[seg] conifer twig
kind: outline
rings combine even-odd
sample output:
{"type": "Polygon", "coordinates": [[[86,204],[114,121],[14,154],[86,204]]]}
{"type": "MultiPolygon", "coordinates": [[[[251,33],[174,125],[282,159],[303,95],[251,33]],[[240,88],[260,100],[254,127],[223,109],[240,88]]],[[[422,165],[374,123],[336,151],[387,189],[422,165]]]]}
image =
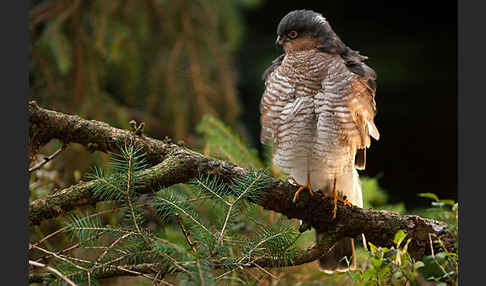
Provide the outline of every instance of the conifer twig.
{"type": "Polygon", "coordinates": [[[231,206],[231,203],[229,202],[210,188],[210,187],[205,184],[201,180],[197,179],[196,180],[197,184],[200,186],[205,190],[211,193],[225,203],[226,205],[231,206]]]}
{"type": "Polygon", "coordinates": [[[112,242],[105,250],[97,259],[97,262],[101,261],[109,251],[111,249],[117,244],[124,239],[132,235],[137,234],[133,232],[134,233],[127,233],[119,237],[112,242]]]}
{"type": "Polygon", "coordinates": [[[229,206],[226,217],[216,244],[214,248],[211,252],[211,256],[215,253],[222,242],[224,235],[225,230],[231,214],[234,205],[245,195],[250,191],[255,183],[259,178],[260,177],[256,177],[246,188],[236,199],[236,200],[231,203],[228,202],[229,206]]]}
{"type": "MultiPolygon", "coordinates": [[[[197,245],[193,242],[192,242],[189,236],[189,234],[185,228],[182,222],[182,219],[177,214],[176,219],[177,217],[177,222],[186,240],[186,241],[191,248],[192,252],[197,255],[197,251],[195,247],[197,245]]],[[[205,283],[203,277],[202,271],[200,266],[200,262],[199,258],[196,258],[196,266],[198,270],[199,276],[201,283],[201,285],[205,285],[205,283]]]]}
{"type": "Polygon", "coordinates": [[[133,165],[133,158],[132,153],[129,153],[128,165],[127,180],[126,195],[129,206],[129,207],[133,221],[137,231],[140,235],[147,245],[149,245],[149,242],[144,235],[141,230],[138,224],[132,200],[130,193],[131,183],[132,179],[133,165]]]}
{"type": "Polygon", "coordinates": [[[256,263],[253,263],[253,265],[263,272],[270,276],[271,277],[276,280],[278,280],[280,279],[273,274],[261,266],[256,263]]]}
{"type": "Polygon", "coordinates": [[[51,272],[58,276],[67,283],[72,286],[77,286],[74,282],[62,274],[61,272],[54,268],[49,266],[42,263],[37,262],[30,260],[29,259],[29,264],[34,266],[44,268],[50,272],[51,272]]]}
{"type": "Polygon", "coordinates": [[[239,268],[234,268],[232,269],[227,271],[216,277],[215,280],[216,281],[220,279],[229,274],[230,274],[238,269],[239,268]]]}
{"type": "Polygon", "coordinates": [[[181,207],[166,199],[161,197],[160,199],[166,203],[167,203],[174,207],[178,210],[185,215],[195,223],[203,229],[208,233],[214,236],[214,234],[210,231],[202,224],[190,214],[183,209],[181,207]]]}
{"type": "Polygon", "coordinates": [[[191,240],[189,236],[189,234],[186,230],[182,223],[182,219],[177,214],[176,219],[177,217],[177,222],[186,240],[186,241],[191,248],[194,253],[196,252],[195,245],[191,240]]]}
{"type": "Polygon", "coordinates": [[[61,153],[65,150],[66,150],[68,145],[67,144],[63,144],[61,147],[48,157],[44,157],[44,160],[37,165],[33,167],[28,170],[29,174],[39,169],[46,164],[52,160],[61,153]]]}
{"type": "Polygon", "coordinates": [[[38,246],[33,246],[31,247],[39,250],[47,254],[49,254],[53,256],[58,259],[68,263],[74,266],[74,267],[87,272],[89,270],[79,265],[78,265],[70,260],[60,255],[45,249],[38,246]]]}
{"type": "MultiPolygon", "coordinates": [[[[36,246],[56,235],[66,230],[69,226],[65,226],[47,235],[38,241],[34,243],[33,242],[29,248],[29,249],[34,245],[36,246]]],[[[128,208],[129,207],[117,207],[119,208],[115,208],[102,211],[93,214],[87,215],[89,216],[84,217],[84,219],[88,219],[115,212],[128,208]]],[[[148,204],[138,204],[135,206],[140,207],[145,206],[148,204]]]]}

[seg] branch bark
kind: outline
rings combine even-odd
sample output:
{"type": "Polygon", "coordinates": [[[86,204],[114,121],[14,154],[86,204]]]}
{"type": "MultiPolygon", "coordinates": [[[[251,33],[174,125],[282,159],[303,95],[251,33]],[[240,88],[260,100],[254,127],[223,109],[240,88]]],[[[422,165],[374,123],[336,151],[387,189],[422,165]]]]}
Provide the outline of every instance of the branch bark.
{"type": "MultiPolygon", "coordinates": [[[[139,174],[145,178],[145,188],[138,190],[143,193],[150,193],[174,184],[187,182],[201,174],[214,174],[229,182],[235,177],[247,175],[250,171],[230,163],[214,159],[178,145],[143,136],[137,136],[129,131],[114,128],[103,122],[83,119],[79,117],[41,108],[34,102],[29,102],[29,131],[32,150],[47,143],[52,139],[58,139],[65,143],[78,143],[93,151],[118,152],[119,146],[129,142],[142,148],[152,166],[139,174]]],[[[290,218],[300,219],[319,230],[335,234],[337,239],[344,237],[356,237],[363,233],[368,241],[376,245],[388,247],[393,245],[393,239],[396,232],[402,228],[412,240],[408,248],[411,255],[419,258],[430,253],[429,233],[439,236],[449,251],[455,250],[455,238],[445,223],[412,215],[401,215],[388,211],[365,210],[355,206],[346,206],[338,202],[336,218],[332,219],[333,201],[318,195],[310,196],[307,192],[300,194],[298,202],[293,204],[292,199],[297,187],[273,178],[265,191],[265,198],[257,203],[267,209],[281,213],[290,218]]],[[[82,182],[48,196],[46,199],[40,199],[30,202],[29,225],[38,225],[44,220],[58,216],[82,205],[93,204],[98,201],[91,194],[92,182],[82,182]]],[[[433,244],[434,251],[440,251],[440,246],[433,244]]],[[[312,255],[311,259],[317,259],[312,255]]]]}

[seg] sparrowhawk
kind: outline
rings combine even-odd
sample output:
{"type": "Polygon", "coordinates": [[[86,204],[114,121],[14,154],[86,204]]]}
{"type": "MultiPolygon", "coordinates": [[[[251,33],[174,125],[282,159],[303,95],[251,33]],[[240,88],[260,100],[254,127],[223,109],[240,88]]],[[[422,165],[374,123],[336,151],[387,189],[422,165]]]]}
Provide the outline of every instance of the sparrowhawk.
{"type": "MultiPolygon", "coordinates": [[[[273,163],[289,175],[289,180],[300,187],[292,200],[297,201],[299,192],[307,188],[313,196],[317,190],[335,198],[339,195],[344,201],[362,207],[362,193],[359,178],[356,169],[364,169],[366,162],[366,150],[370,145],[370,136],[378,141],[379,133],[374,123],[376,109],[375,98],[375,72],[363,62],[366,58],[344,44],[321,14],[308,10],[297,10],[289,13],[281,19],[277,29],[277,44],[283,47],[284,53],[277,58],[264,73],[265,89],[260,106],[262,131],[260,141],[273,143],[273,163]]],[[[351,267],[355,268],[354,242],[352,238],[344,238],[336,243],[330,252],[318,259],[321,270],[328,272],[347,270],[347,264],[342,258],[346,255],[351,261],[351,267]]],[[[323,235],[317,231],[317,240],[323,235]]]]}

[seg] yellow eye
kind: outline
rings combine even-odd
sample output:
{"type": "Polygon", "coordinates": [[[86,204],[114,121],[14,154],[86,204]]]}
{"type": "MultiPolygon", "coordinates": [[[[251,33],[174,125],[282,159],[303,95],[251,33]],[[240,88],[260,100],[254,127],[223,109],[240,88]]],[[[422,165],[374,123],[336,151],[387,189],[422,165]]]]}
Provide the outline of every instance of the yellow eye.
{"type": "Polygon", "coordinates": [[[298,35],[298,34],[294,29],[292,32],[291,30],[288,34],[288,37],[292,39],[295,39],[298,35]]]}

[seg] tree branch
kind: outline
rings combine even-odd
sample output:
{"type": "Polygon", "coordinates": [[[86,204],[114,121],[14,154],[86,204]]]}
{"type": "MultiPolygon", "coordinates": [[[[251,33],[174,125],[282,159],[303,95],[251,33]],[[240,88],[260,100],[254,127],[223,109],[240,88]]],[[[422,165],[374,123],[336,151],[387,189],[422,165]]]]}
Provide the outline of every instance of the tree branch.
{"type": "MultiPolygon", "coordinates": [[[[337,238],[333,233],[319,241],[312,247],[306,250],[301,253],[291,261],[284,261],[268,258],[261,258],[251,261],[245,263],[244,267],[273,267],[296,266],[311,262],[328,252],[335,242],[337,238]]],[[[163,273],[161,274],[162,279],[169,270],[169,264],[165,265],[157,265],[149,263],[142,263],[142,264],[119,267],[113,267],[101,270],[96,274],[96,278],[99,279],[108,278],[118,276],[149,274],[155,275],[159,272],[163,273]]],[[[29,274],[29,282],[31,283],[44,281],[48,277],[53,277],[53,275],[48,273],[29,274]]],[[[238,268],[242,265],[229,265],[225,261],[215,260],[210,262],[215,268],[223,268],[234,267],[238,268]]],[[[172,271],[177,272],[177,270],[173,270],[172,271]]]]}
{"type": "Polygon", "coordinates": [[[178,147],[177,145],[161,141],[144,136],[137,136],[131,131],[114,128],[103,122],[92,120],[86,120],[74,115],[70,115],[46,109],[39,107],[35,101],[29,101],[29,147],[31,155],[36,153],[38,149],[53,139],[57,139],[65,143],[77,143],[82,145],[91,151],[112,152],[119,153],[119,147],[127,143],[131,143],[137,147],[142,147],[147,156],[148,161],[153,165],[159,163],[172,150],[178,147]]]}
{"type": "MultiPolygon", "coordinates": [[[[73,142],[81,144],[91,150],[119,152],[119,146],[128,142],[142,148],[153,166],[136,174],[144,179],[145,187],[137,191],[144,193],[150,193],[174,184],[187,182],[201,174],[210,174],[219,176],[227,182],[231,182],[233,178],[248,175],[250,171],[230,163],[210,158],[196,152],[177,145],[143,136],[137,136],[129,131],[114,128],[105,123],[81,118],[41,108],[34,102],[29,102],[29,125],[30,142],[38,148],[55,138],[67,144],[73,142]]],[[[271,177],[271,183],[264,191],[265,199],[255,202],[267,209],[281,213],[290,218],[297,218],[320,230],[336,234],[336,239],[347,236],[356,237],[363,233],[368,241],[380,246],[392,246],[395,233],[402,228],[412,240],[409,246],[409,253],[417,258],[430,254],[431,249],[428,237],[430,232],[438,236],[450,252],[455,249],[455,238],[445,223],[412,215],[401,215],[388,211],[365,210],[355,206],[346,206],[338,202],[336,218],[332,219],[333,201],[320,195],[310,196],[307,192],[300,195],[297,203],[291,202],[297,187],[271,177]]],[[[29,224],[36,225],[46,219],[58,216],[79,206],[97,203],[96,199],[90,195],[94,182],[82,182],[50,195],[46,198],[33,201],[30,205],[29,224]]],[[[434,243],[433,249],[440,252],[440,246],[434,243]]]]}

